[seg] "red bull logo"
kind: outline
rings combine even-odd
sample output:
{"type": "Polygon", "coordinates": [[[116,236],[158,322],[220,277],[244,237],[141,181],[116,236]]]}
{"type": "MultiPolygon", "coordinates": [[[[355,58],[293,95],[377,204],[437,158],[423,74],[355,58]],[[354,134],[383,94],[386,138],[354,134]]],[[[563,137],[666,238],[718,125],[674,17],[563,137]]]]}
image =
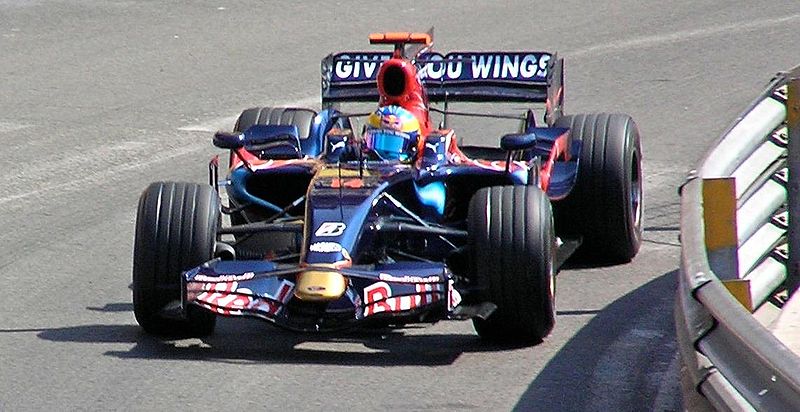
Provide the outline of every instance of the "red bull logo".
{"type": "Polygon", "coordinates": [[[393,114],[387,114],[381,117],[381,125],[382,127],[400,131],[402,128],[402,121],[397,115],[393,114]]]}

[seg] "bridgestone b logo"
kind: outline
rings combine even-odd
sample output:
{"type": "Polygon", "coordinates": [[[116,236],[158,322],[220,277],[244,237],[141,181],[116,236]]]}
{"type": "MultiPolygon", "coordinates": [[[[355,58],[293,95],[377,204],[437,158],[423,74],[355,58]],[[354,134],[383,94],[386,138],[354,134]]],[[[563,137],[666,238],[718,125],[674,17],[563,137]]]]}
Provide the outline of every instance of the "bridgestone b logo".
{"type": "Polygon", "coordinates": [[[322,237],[330,237],[339,236],[343,233],[346,228],[346,224],[339,222],[323,222],[320,226],[315,232],[315,236],[322,237]]]}

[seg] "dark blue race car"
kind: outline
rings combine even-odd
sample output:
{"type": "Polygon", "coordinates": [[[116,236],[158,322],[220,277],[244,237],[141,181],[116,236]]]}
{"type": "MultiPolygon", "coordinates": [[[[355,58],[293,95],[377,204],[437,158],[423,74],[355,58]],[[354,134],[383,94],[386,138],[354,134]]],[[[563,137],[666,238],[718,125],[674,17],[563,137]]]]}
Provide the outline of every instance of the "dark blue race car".
{"type": "Polygon", "coordinates": [[[332,54],[322,61],[322,110],[257,107],[243,111],[232,132],[217,132],[213,144],[230,151],[228,176],[218,180],[218,161],[210,164],[210,184],[160,182],[151,184],[141,196],[138,207],[133,268],[133,300],[137,322],[149,333],[199,336],[213,332],[216,316],[253,316],[296,331],[330,331],[366,324],[397,326],[451,319],[472,319],[479,336],[495,341],[535,343],[547,336],[555,324],[555,274],[573,252],[585,260],[617,263],[630,261],[640,248],[642,229],[642,156],[636,123],[624,114],[563,115],[563,60],[547,52],[455,52],[444,55],[431,50],[431,33],[387,33],[370,35],[371,43],[393,45],[393,52],[353,52],[332,54]],[[499,137],[499,147],[462,146],[447,122],[454,116],[518,118],[522,127],[499,137]],[[513,102],[539,105],[514,116],[456,112],[447,107],[454,102],[513,102]],[[363,114],[342,112],[342,103],[376,102],[379,110],[363,114]],[[366,118],[367,128],[354,132],[355,125],[366,118]],[[443,119],[433,126],[431,113],[443,119]]]}

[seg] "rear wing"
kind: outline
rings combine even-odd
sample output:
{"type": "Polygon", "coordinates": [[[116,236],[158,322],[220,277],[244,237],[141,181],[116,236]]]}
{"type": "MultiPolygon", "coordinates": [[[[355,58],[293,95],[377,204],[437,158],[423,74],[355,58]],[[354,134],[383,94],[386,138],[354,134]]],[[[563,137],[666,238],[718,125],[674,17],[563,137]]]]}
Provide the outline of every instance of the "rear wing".
{"type": "MultiPolygon", "coordinates": [[[[452,52],[445,55],[434,52],[423,52],[413,61],[418,70],[419,77],[431,102],[530,102],[549,103],[552,108],[561,107],[563,96],[563,61],[555,53],[541,52],[452,52]]],[[[379,98],[376,83],[378,69],[382,62],[392,57],[392,52],[345,52],[328,55],[321,63],[323,105],[340,102],[374,102],[379,98]]]]}

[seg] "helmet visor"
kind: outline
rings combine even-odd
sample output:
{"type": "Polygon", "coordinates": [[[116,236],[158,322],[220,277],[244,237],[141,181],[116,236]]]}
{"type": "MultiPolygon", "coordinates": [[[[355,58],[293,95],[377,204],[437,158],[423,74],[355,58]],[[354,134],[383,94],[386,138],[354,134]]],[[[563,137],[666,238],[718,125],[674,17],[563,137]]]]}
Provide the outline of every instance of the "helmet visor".
{"type": "Polygon", "coordinates": [[[410,143],[410,136],[406,133],[392,130],[382,129],[373,129],[367,131],[366,140],[367,147],[376,153],[382,160],[396,160],[405,161],[409,159],[408,146],[410,143]]]}

